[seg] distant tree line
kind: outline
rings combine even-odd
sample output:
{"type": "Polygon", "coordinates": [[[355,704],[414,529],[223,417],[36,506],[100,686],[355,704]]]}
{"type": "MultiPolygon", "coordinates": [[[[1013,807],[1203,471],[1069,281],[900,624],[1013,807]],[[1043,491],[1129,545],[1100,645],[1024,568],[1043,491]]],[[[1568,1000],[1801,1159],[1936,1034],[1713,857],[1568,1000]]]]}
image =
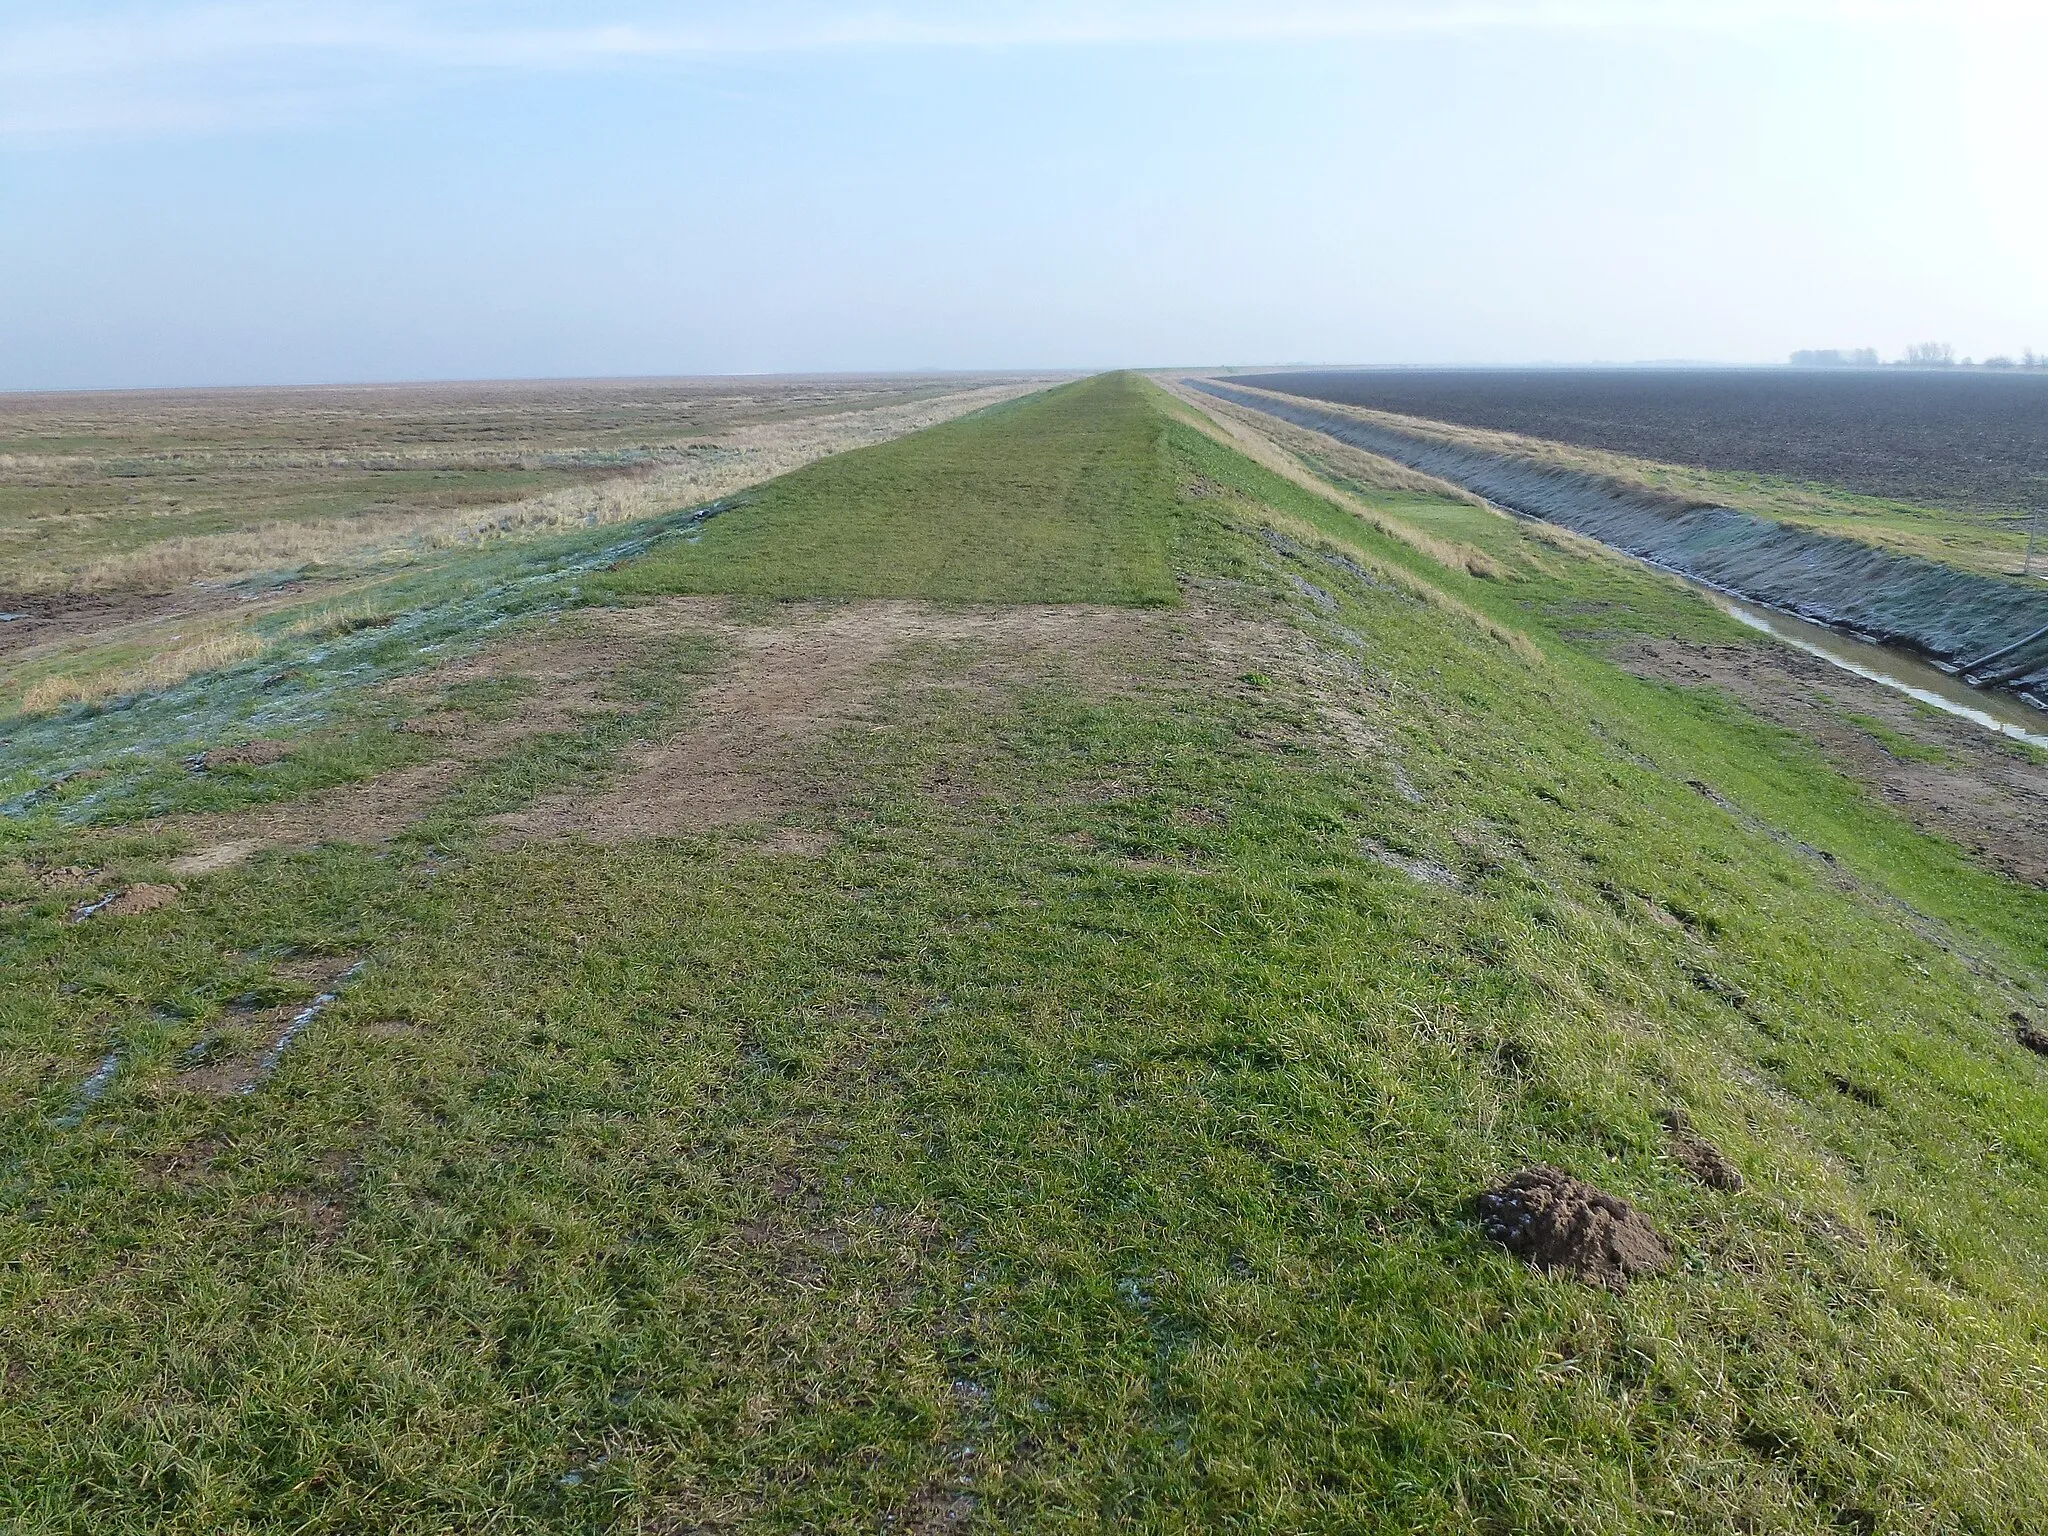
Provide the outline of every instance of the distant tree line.
{"type": "MultiPolygon", "coordinates": [[[[2008,355],[1991,356],[1980,365],[1967,356],[1958,361],[1952,344],[1939,342],[1910,344],[1895,366],[1910,368],[1933,368],[2048,369],[2048,356],[2028,348],[2017,361],[2008,355]]],[[[1790,355],[1794,367],[1877,367],[1882,363],[1875,348],[1798,350],[1790,355]]]]}

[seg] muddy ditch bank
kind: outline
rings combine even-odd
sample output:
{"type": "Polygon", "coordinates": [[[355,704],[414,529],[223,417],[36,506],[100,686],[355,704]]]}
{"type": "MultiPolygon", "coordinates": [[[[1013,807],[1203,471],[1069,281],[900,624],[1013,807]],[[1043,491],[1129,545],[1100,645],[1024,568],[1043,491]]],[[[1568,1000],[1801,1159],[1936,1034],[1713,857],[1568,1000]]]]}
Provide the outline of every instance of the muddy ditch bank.
{"type": "Polygon", "coordinates": [[[1189,387],[1328,436],[1465,488],[1509,510],[1559,524],[1632,555],[1760,604],[1882,644],[1905,647],[1982,686],[2006,689],[2048,710],[2048,593],[1884,551],[1854,540],[1797,529],[1729,508],[1693,502],[1588,473],[1558,468],[1397,429],[1334,410],[1208,380],[1189,379],[1189,387]]]}

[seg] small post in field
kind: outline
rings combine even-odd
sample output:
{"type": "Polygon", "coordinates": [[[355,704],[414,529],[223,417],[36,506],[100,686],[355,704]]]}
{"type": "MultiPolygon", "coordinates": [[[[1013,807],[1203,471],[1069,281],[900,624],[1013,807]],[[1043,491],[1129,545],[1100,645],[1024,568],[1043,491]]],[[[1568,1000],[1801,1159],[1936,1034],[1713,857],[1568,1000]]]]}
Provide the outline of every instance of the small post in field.
{"type": "Polygon", "coordinates": [[[2030,516],[2029,535],[2023,567],[2023,578],[2031,576],[2031,566],[2034,555],[2040,517],[2040,508],[2038,502],[2030,516]]]}

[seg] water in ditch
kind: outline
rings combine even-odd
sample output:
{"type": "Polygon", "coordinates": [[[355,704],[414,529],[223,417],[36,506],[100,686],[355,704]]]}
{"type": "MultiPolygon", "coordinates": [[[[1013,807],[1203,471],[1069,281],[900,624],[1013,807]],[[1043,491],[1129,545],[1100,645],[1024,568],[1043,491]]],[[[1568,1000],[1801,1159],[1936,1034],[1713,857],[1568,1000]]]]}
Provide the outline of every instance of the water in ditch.
{"type": "Polygon", "coordinates": [[[1979,689],[1899,649],[1869,642],[1738,597],[1682,575],[1668,571],[1741,623],[1863,678],[1897,690],[1929,706],[2032,745],[2048,748],[2048,715],[2010,696],[1979,689]]]}

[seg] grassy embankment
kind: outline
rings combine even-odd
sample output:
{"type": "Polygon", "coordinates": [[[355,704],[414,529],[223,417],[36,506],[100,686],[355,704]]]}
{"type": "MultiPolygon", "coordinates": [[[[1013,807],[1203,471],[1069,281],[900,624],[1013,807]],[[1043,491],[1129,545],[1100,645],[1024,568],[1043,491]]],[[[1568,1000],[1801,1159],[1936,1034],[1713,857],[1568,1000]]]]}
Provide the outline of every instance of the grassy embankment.
{"type": "MultiPolygon", "coordinates": [[[[1938,507],[1758,474],[1702,469],[1635,459],[1607,470],[1680,496],[1747,511],[1811,531],[1853,538],[1871,545],[1982,575],[2013,576],[2021,573],[2028,540],[2025,519],[2010,512],[1957,507],[1938,507]]],[[[2040,550],[2033,568],[2037,575],[2048,569],[2040,550]]]]}
{"type": "MultiPolygon", "coordinates": [[[[628,736],[679,730],[728,659],[700,644],[650,644],[618,685],[639,707],[485,763],[390,850],[334,845],[195,880],[175,908],[76,926],[16,868],[0,1040],[6,1147],[0,1501],[23,1529],[524,1529],[2025,1530],[2048,1514],[2038,1274],[2048,1257],[2048,1066],[2010,1044],[2005,1011],[2041,986],[2043,901],[1907,829],[1800,745],[1714,698],[1634,681],[1573,636],[1581,628],[1718,635],[1726,621],[1659,580],[1453,502],[1375,492],[1380,528],[1219,446],[1137,380],[1110,378],[798,473],[607,581],[620,600],[730,590],[738,625],[786,625],[785,597],[1134,602],[1128,650],[993,683],[975,646],[914,646],[892,659],[874,715],[815,744],[808,769],[834,793],[792,814],[840,840],[817,859],[768,855],[746,829],[603,848],[492,845],[482,818],[568,784],[600,789],[628,736]],[[1675,1246],[1676,1267],[1617,1296],[1530,1272],[1480,1237],[1471,1199],[1497,1176],[1543,1160],[1637,1200],[1675,1246]],[[307,955],[367,964],[255,1093],[211,1099],[179,1067],[254,1004],[298,1002],[307,955]],[[1669,1157],[1659,1116],[1683,1107],[1750,1178],[1738,1196],[1693,1184],[1669,1157]],[[54,1127],[108,1051],[121,1069],[75,1127],[54,1127]]],[[[7,827],[17,856],[157,875],[176,839],[57,796],[7,827]]],[[[275,794],[287,763],[150,789],[154,802],[275,794]]]]}

